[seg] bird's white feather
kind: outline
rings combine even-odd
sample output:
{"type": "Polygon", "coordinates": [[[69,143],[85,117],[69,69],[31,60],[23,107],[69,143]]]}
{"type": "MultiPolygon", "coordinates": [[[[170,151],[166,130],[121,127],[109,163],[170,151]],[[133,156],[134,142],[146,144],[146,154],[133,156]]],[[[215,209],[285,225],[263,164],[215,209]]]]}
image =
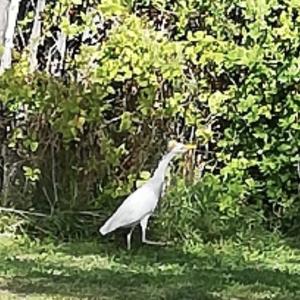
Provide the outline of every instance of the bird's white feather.
{"type": "Polygon", "coordinates": [[[162,189],[167,168],[169,163],[175,155],[183,153],[187,150],[186,146],[180,143],[176,143],[169,153],[162,158],[158,166],[153,175],[148,182],[138,189],[125,200],[115,212],[105,223],[99,230],[102,235],[104,235],[115,230],[116,229],[122,227],[129,227],[133,226],[141,221],[146,216],[152,214],[161,195],[162,189]]]}
{"type": "Polygon", "coordinates": [[[127,198],[124,201],[115,212],[105,223],[99,230],[102,235],[104,235],[117,229],[117,228],[130,226],[139,223],[147,214],[152,214],[157,204],[159,196],[155,193],[151,187],[151,183],[146,183],[127,198]]]}

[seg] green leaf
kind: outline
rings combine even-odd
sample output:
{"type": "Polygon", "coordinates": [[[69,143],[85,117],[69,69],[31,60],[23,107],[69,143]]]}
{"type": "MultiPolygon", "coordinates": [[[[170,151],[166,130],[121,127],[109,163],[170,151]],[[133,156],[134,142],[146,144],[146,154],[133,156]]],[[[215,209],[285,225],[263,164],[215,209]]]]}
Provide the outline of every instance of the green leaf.
{"type": "Polygon", "coordinates": [[[142,171],[140,174],[140,178],[144,180],[148,180],[150,178],[151,174],[150,172],[146,171],[142,171]]]}
{"type": "Polygon", "coordinates": [[[132,116],[130,112],[124,112],[121,117],[121,121],[119,129],[121,131],[126,131],[130,129],[132,122],[132,116]]]}
{"type": "Polygon", "coordinates": [[[38,149],[39,143],[35,141],[32,141],[30,144],[31,151],[34,152],[38,149]]]}

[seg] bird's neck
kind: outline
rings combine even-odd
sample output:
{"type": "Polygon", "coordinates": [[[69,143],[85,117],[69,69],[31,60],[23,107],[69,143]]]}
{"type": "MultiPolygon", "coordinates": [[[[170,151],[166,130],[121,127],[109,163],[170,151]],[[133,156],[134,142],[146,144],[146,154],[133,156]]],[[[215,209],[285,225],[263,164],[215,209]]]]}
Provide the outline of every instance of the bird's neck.
{"type": "Polygon", "coordinates": [[[153,175],[153,180],[158,181],[159,181],[163,182],[165,177],[168,166],[170,162],[174,157],[176,154],[171,152],[167,154],[166,154],[159,163],[159,164],[153,175]]]}

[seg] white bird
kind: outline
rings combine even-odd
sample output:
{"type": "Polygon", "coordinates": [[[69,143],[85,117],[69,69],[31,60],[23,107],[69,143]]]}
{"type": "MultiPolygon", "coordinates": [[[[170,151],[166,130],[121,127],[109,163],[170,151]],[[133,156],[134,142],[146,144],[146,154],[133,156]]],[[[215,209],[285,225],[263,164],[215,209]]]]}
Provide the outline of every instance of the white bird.
{"type": "Polygon", "coordinates": [[[126,198],[120,206],[98,231],[103,235],[105,235],[119,228],[131,228],[127,236],[127,249],[130,250],[131,246],[131,236],[137,224],[140,224],[142,231],[142,242],[147,244],[156,245],[163,245],[162,242],[149,241],[146,237],[146,230],[149,218],[153,213],[156,207],[162,192],[167,168],[171,160],[178,154],[182,154],[191,149],[195,149],[195,145],[186,145],[172,141],[169,144],[170,152],[163,157],[153,175],[148,181],[126,198]]]}

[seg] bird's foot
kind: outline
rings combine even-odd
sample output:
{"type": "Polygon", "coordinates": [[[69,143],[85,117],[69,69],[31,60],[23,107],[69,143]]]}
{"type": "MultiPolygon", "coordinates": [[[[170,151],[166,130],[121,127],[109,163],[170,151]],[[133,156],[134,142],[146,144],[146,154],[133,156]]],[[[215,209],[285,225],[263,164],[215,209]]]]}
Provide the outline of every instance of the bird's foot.
{"type": "Polygon", "coordinates": [[[150,245],[166,246],[170,244],[171,243],[166,242],[156,241],[147,240],[143,240],[143,243],[150,245]]]}

